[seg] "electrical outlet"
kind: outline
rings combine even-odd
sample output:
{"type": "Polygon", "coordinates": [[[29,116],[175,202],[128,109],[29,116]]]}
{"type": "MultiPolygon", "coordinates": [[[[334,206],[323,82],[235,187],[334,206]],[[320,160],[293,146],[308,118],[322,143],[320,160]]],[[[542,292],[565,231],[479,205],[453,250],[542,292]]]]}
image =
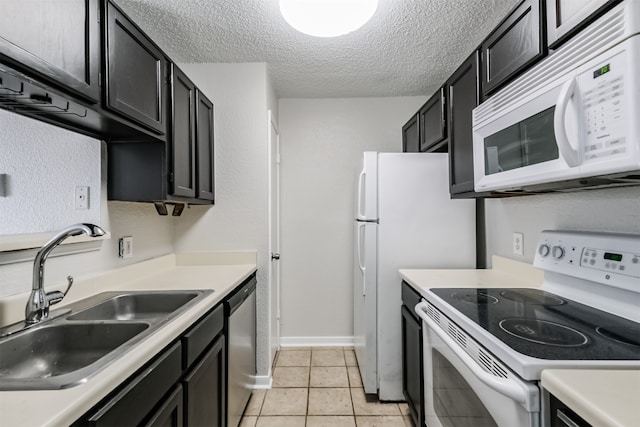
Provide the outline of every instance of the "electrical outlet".
{"type": "Polygon", "coordinates": [[[133,257],[133,236],[125,236],[119,239],[119,257],[124,259],[133,257]]]}
{"type": "Polygon", "coordinates": [[[524,247],[523,249],[524,241],[524,234],[519,232],[515,232],[513,233],[512,242],[512,249],[514,254],[522,256],[524,255],[524,247]]]}
{"type": "Polygon", "coordinates": [[[75,210],[85,210],[89,209],[89,186],[77,186],[75,189],[75,210]]]}

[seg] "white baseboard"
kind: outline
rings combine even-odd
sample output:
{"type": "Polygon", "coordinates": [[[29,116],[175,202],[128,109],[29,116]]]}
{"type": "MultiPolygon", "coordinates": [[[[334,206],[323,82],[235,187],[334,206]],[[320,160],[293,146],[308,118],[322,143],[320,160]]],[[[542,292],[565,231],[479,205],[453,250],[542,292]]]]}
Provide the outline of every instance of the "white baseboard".
{"type": "Polygon", "coordinates": [[[354,344],[354,336],[340,336],[338,337],[280,337],[280,343],[281,347],[333,347],[337,346],[344,347],[352,347],[354,344]]]}
{"type": "Polygon", "coordinates": [[[263,376],[256,376],[255,379],[254,389],[271,389],[272,387],[272,376],[270,375],[267,375],[263,376]]]}

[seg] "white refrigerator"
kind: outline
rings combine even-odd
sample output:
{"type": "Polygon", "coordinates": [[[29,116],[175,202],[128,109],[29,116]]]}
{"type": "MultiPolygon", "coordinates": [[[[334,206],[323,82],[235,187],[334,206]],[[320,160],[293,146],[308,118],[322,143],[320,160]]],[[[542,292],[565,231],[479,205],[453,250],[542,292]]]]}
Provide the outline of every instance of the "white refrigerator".
{"type": "Polygon", "coordinates": [[[450,200],[448,177],[448,155],[439,153],[388,153],[364,152],[362,169],[357,180],[354,255],[354,347],[365,391],[369,394],[378,394],[379,399],[385,401],[404,400],[402,392],[401,325],[401,279],[398,270],[417,268],[434,269],[475,268],[476,258],[475,235],[475,200],[450,200]]]}

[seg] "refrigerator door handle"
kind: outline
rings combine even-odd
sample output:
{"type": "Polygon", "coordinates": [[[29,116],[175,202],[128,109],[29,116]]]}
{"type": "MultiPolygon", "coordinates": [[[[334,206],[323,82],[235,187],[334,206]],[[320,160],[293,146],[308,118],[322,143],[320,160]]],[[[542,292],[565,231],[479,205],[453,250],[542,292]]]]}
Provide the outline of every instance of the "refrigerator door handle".
{"type": "Polygon", "coordinates": [[[366,173],[364,166],[358,177],[357,198],[357,211],[356,215],[357,219],[363,219],[364,217],[363,209],[362,204],[364,181],[366,173]]]}
{"type": "Polygon", "coordinates": [[[357,242],[357,257],[358,265],[363,275],[363,279],[362,283],[363,283],[362,291],[363,297],[365,294],[365,282],[364,277],[366,269],[362,262],[362,235],[363,237],[362,231],[366,223],[358,223],[357,230],[357,236],[356,240],[357,242]]]}

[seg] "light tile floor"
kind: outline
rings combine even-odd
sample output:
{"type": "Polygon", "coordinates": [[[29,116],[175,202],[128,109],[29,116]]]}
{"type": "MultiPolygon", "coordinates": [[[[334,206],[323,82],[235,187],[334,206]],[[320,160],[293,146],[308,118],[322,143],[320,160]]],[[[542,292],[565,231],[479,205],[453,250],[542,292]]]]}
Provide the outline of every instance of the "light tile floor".
{"type": "Polygon", "coordinates": [[[365,396],[353,348],[331,347],[329,348],[292,348],[282,349],[276,356],[273,377],[273,388],[269,390],[257,390],[253,392],[240,425],[242,427],[379,427],[412,427],[408,406],[403,403],[390,403],[368,402],[365,396]]]}

